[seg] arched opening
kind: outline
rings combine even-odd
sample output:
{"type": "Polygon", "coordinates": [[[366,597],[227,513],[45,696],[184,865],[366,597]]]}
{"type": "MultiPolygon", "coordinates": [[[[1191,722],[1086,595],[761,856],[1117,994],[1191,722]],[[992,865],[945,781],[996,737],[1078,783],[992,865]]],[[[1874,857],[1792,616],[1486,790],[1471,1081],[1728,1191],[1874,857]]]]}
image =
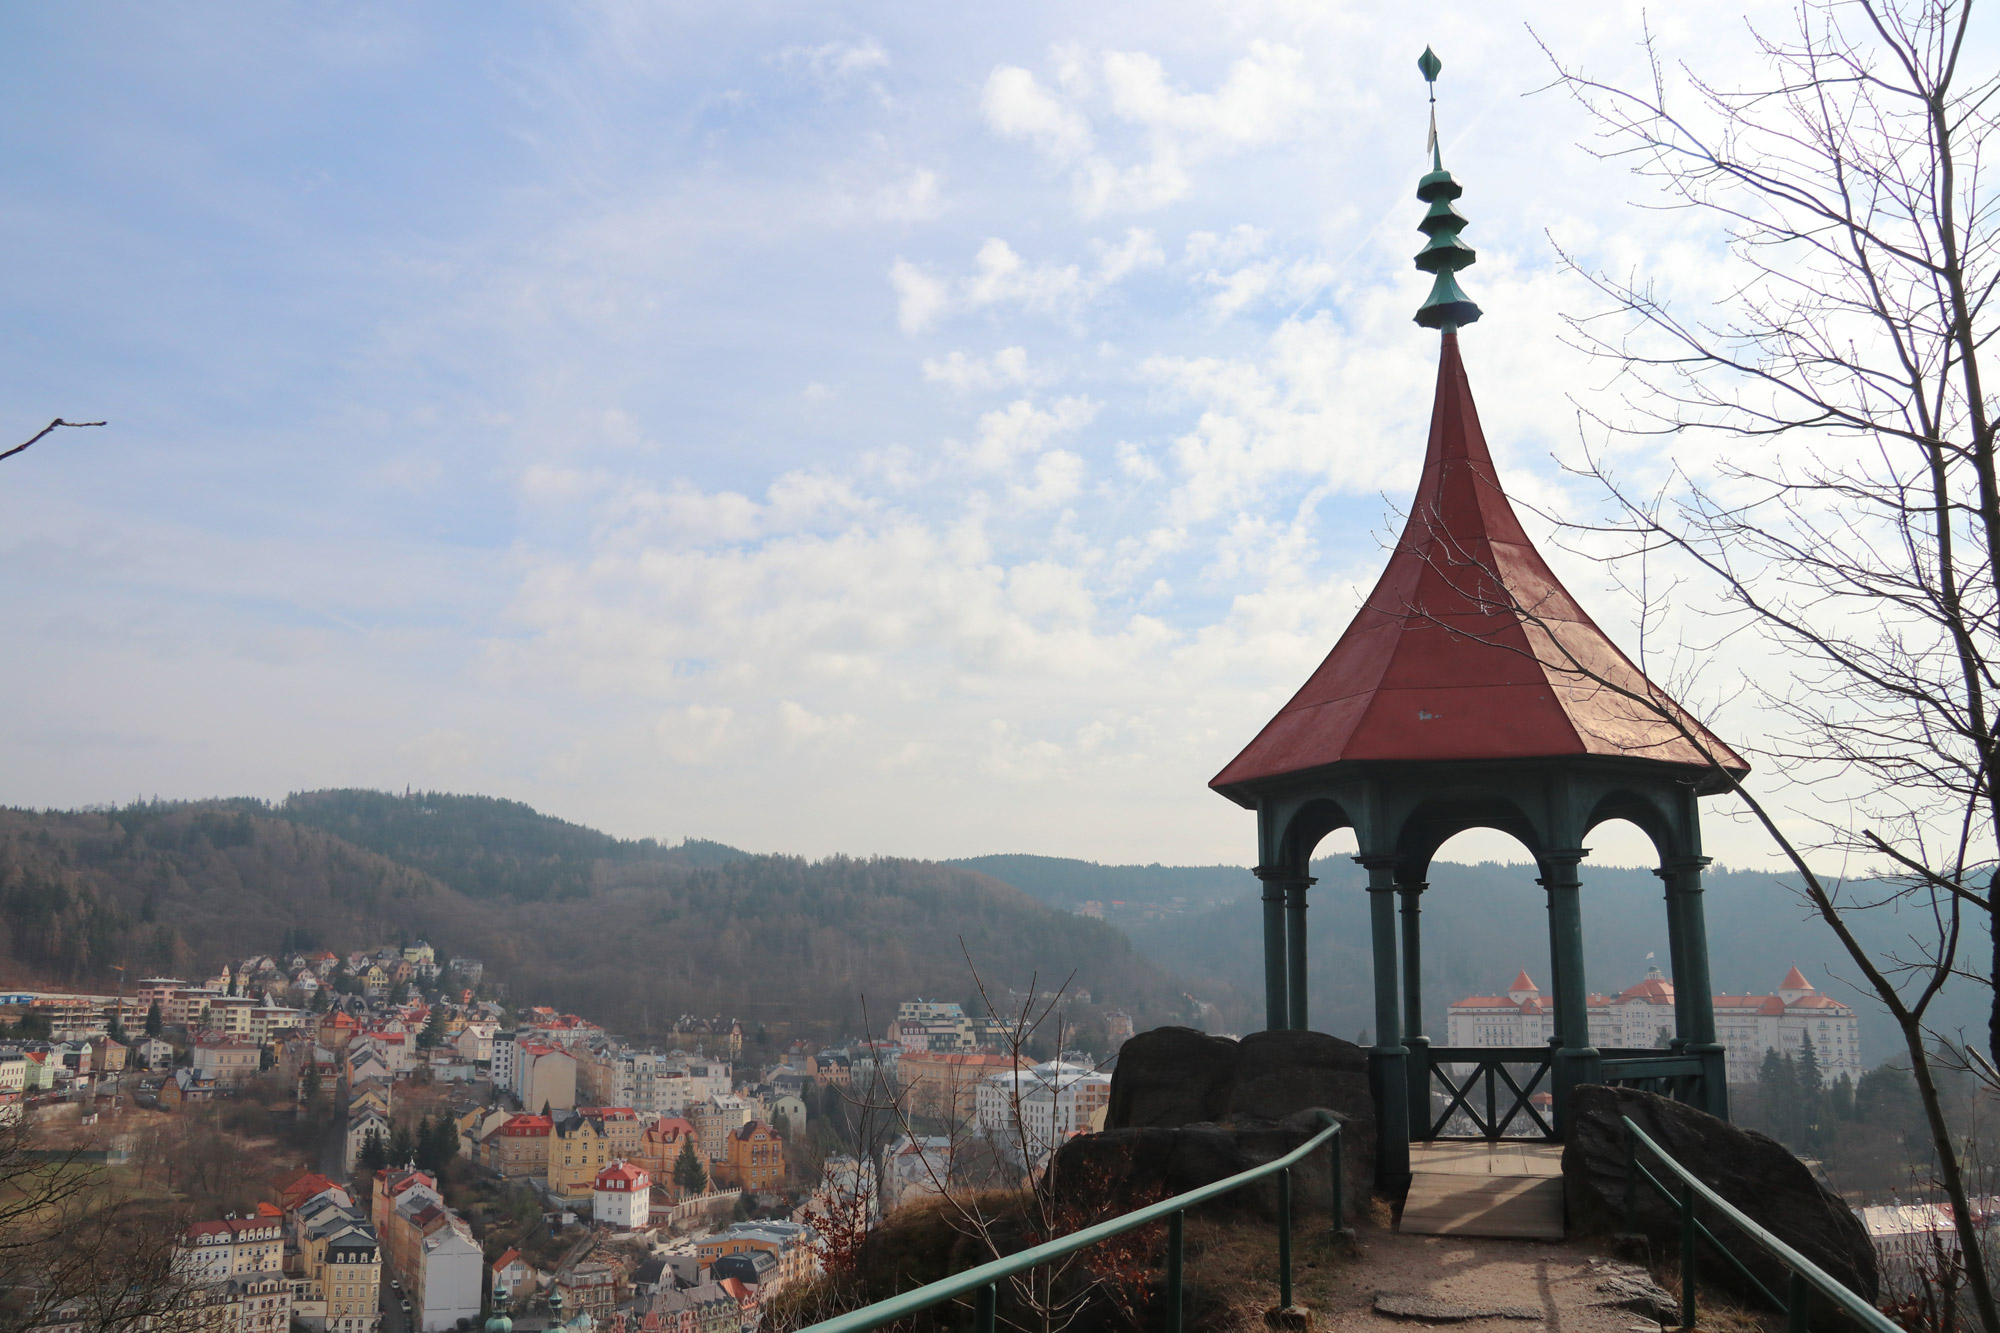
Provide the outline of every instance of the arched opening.
{"type": "Polygon", "coordinates": [[[1478,826],[1451,835],[1432,853],[1420,895],[1402,895],[1406,970],[1421,968],[1422,1010],[1406,1018],[1406,1027],[1425,1026],[1405,1039],[1413,1048],[1419,1035],[1433,1056],[1419,1062],[1413,1049],[1411,1089],[1412,1131],[1424,1137],[1475,1137],[1542,1138],[1553,1113],[1546,1061],[1550,1040],[1555,1034],[1555,991],[1546,896],[1531,847],[1510,832],[1478,826]],[[1485,1097],[1459,1098],[1458,1090],[1483,1083],[1495,1091],[1491,1114],[1485,1097]],[[1421,957],[1408,957],[1411,927],[1420,929],[1421,957]],[[1528,1106],[1513,1109],[1515,1088],[1523,1090],[1528,1106]],[[1411,906],[1421,907],[1420,926],[1411,919],[1411,906]],[[1457,1058],[1475,1050],[1478,1058],[1457,1058]]]}

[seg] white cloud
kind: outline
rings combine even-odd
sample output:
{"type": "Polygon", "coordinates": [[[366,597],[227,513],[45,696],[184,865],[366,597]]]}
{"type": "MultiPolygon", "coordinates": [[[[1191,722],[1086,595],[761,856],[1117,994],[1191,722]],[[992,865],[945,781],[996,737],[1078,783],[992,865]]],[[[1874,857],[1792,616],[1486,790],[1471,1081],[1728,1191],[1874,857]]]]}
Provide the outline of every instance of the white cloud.
{"type": "Polygon", "coordinates": [[[981,104],[988,124],[1001,136],[1028,140],[1057,162],[1066,164],[1087,152],[1092,145],[1089,124],[1082,114],[1061,104],[1057,97],[1043,88],[1031,71],[1015,66],[997,66],[987,79],[981,104]]]}
{"type": "Polygon", "coordinates": [[[944,209],[940,179],[936,173],[923,169],[916,169],[903,179],[882,188],[876,195],[876,213],[885,220],[902,222],[929,221],[941,215],[944,209]]]}
{"type": "Polygon", "coordinates": [[[785,66],[804,70],[823,82],[836,84],[855,80],[890,66],[890,55],[875,38],[869,37],[857,42],[830,42],[814,46],[791,46],[780,53],[779,62],[785,66]]]}
{"type": "Polygon", "coordinates": [[[1095,417],[1099,406],[1084,397],[1063,397],[1049,410],[1037,409],[1029,399],[1018,399],[1003,409],[987,412],[980,417],[975,442],[966,455],[976,467],[986,470],[1002,469],[1022,455],[1037,452],[1053,438],[1079,430],[1095,417]]]}
{"type": "Polygon", "coordinates": [[[1087,218],[1113,212],[1150,211],[1186,198],[1194,189],[1193,167],[1204,160],[1278,142],[1297,133],[1318,99],[1298,48],[1254,40],[1214,92],[1187,92],[1174,87],[1159,59],[1145,52],[1106,51],[1093,61],[1072,47],[1054,52],[1059,92],[1045,87],[1030,70],[1016,66],[998,66],[987,79],[982,105],[988,127],[1001,137],[1030,143],[1055,167],[1069,174],[1078,211],[1087,218]],[[1138,130],[1142,140],[1135,160],[1103,147],[1083,104],[1098,100],[1101,92],[1105,115],[1138,130]]]}
{"type": "Polygon", "coordinates": [[[897,295],[899,327],[906,333],[917,333],[929,328],[949,305],[949,288],[943,280],[933,277],[918,266],[898,257],[890,269],[890,281],[897,295]]]}
{"type": "Polygon", "coordinates": [[[1034,382],[1037,376],[1030,368],[1025,349],[1019,346],[1002,347],[989,358],[970,357],[964,351],[954,350],[943,358],[926,358],[920,365],[926,381],[944,384],[961,391],[986,390],[1024,385],[1034,382]]]}
{"type": "Polygon", "coordinates": [[[1085,307],[1137,271],[1164,264],[1166,256],[1151,232],[1132,227],[1116,242],[1093,241],[1098,263],[1087,275],[1079,264],[1029,263],[1004,238],[989,237],[976,252],[970,272],[956,278],[942,277],[899,257],[890,268],[890,282],[898,297],[899,325],[906,333],[924,332],[948,312],[1015,309],[1069,323],[1074,321],[1085,307]]]}

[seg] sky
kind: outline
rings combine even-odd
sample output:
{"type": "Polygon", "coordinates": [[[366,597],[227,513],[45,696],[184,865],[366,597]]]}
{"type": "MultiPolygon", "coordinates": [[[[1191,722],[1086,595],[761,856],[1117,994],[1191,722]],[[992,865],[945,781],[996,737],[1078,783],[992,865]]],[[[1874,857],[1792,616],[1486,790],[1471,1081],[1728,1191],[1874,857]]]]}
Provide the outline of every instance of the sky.
{"type": "MultiPolygon", "coordinates": [[[[1429,284],[1414,268],[1427,110],[1417,54],[1439,51],[1439,131],[1480,261],[1460,281],[1487,314],[1462,340],[1487,435],[1511,491],[1547,513],[1582,514],[1602,499],[1563,468],[1581,457],[1578,409],[1605,403],[1612,374],[1563,344],[1561,316],[1598,308],[1556,249],[1697,303],[1727,288],[1726,252],[1711,219],[1658,211],[1645,183],[1584,150],[1590,131],[1537,45],[1605,77],[1644,79],[1640,5],[1152,3],[1084,6],[342,4],[13,6],[0,13],[0,68],[13,108],[0,126],[0,444],[23,440],[51,418],[102,420],[0,464],[0,802],[37,808],[369,785],[502,795],[625,836],[716,838],[754,851],[952,856],[1026,851],[1114,862],[1250,862],[1254,819],[1205,787],[1328,651],[1372,583],[1421,463],[1438,341],[1410,321],[1429,284]]],[[[1661,50],[1728,84],[1757,72],[1742,1],[1654,8],[1661,50]]],[[[1744,658],[1683,674],[1728,740],[1760,739],[1732,683],[1772,665],[1744,658]]],[[[1571,589],[1630,650],[1633,612],[1604,568],[1544,544],[1571,589]]],[[[1709,851],[1738,866],[1770,863],[1762,836],[1710,804],[1709,851]]],[[[1655,447],[1619,459],[1636,478],[1704,462],[1655,447]]],[[[1636,830],[1594,840],[1606,860],[1642,860],[1636,830]]],[[[1443,855],[1520,855],[1505,840],[1468,835],[1443,855]]]]}

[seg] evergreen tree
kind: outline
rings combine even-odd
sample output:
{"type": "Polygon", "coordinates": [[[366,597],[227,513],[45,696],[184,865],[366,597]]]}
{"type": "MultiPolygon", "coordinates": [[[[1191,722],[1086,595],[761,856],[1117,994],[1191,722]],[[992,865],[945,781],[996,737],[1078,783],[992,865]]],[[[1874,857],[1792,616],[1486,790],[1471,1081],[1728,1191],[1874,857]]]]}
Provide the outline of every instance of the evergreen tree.
{"type": "Polygon", "coordinates": [[[707,1185],[708,1173],[706,1166],[697,1155],[692,1138],[684,1139],[682,1149],[672,1168],[673,1181],[684,1196],[701,1194],[707,1185]]]}
{"type": "Polygon", "coordinates": [[[1828,1089],[1828,1106],[1830,1116],[1843,1120],[1855,1120],[1855,1093],[1853,1081],[1844,1070],[1828,1089]]]}
{"type": "Polygon", "coordinates": [[[160,1003],[156,998],[149,1005],[144,1024],[145,1035],[150,1038],[158,1038],[163,1030],[163,1016],[160,1003]]]}
{"type": "Polygon", "coordinates": [[[440,1113],[435,1126],[436,1143],[435,1152],[441,1174],[460,1153],[460,1138],[456,1123],[449,1117],[440,1113]]]}
{"type": "Polygon", "coordinates": [[[1801,1051],[1796,1061],[1796,1075],[1798,1087],[1797,1110],[1801,1130],[1800,1147],[1818,1156],[1824,1152],[1827,1137],[1823,1123],[1825,1116],[1825,1092],[1823,1075],[1810,1035],[1806,1032],[1803,1036],[1801,1051]]]}
{"type": "Polygon", "coordinates": [[[365,1137],[357,1160],[360,1167],[371,1173],[389,1166],[389,1153],[378,1132],[371,1130],[365,1137]]]}
{"type": "Polygon", "coordinates": [[[426,1023],[417,1040],[417,1044],[420,1049],[431,1049],[441,1045],[444,1039],[446,1019],[445,1012],[441,1005],[431,1009],[426,1023]]]}
{"type": "Polygon", "coordinates": [[[322,1092],[322,1082],[316,1061],[308,1059],[302,1081],[302,1099],[310,1105],[316,1102],[322,1092]]]}
{"type": "Polygon", "coordinates": [[[399,1123],[394,1128],[388,1147],[389,1165],[402,1166],[411,1163],[414,1157],[416,1145],[407,1123],[399,1123]]]}
{"type": "Polygon", "coordinates": [[[427,1115],[420,1120],[415,1135],[413,1160],[418,1169],[434,1174],[440,1170],[436,1156],[434,1126],[431,1117],[427,1115]]]}

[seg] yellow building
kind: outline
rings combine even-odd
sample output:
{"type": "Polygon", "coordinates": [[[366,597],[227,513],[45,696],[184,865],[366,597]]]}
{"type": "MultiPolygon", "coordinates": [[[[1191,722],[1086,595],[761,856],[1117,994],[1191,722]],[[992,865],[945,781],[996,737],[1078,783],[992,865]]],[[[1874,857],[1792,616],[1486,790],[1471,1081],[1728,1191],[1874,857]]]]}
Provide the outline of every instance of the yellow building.
{"type": "Polygon", "coordinates": [[[548,1165],[546,1177],[550,1194],[567,1202],[589,1201],[592,1197],[597,1174],[613,1160],[609,1139],[601,1122],[576,1112],[562,1112],[552,1116],[553,1125],[548,1138],[548,1165]]]}

